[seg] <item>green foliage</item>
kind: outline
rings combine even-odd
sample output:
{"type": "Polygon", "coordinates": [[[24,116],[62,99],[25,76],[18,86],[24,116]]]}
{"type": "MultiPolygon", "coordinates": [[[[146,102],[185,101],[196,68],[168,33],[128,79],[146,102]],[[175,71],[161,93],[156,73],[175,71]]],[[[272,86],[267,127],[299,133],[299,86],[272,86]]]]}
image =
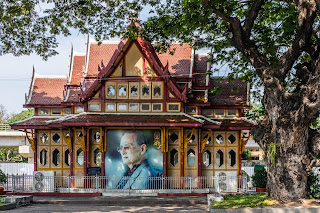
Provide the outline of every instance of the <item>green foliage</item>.
{"type": "Polygon", "coordinates": [[[248,149],[244,149],[242,155],[242,159],[245,160],[249,160],[247,161],[251,160],[251,151],[248,149]]]}
{"type": "Polygon", "coordinates": [[[307,184],[308,190],[308,195],[310,199],[320,199],[320,188],[319,179],[318,175],[317,175],[312,171],[311,170],[308,174],[307,184]]]}
{"type": "Polygon", "coordinates": [[[0,148],[0,162],[21,162],[26,163],[28,162],[28,158],[23,157],[19,154],[18,149],[19,148],[0,148]]]}
{"type": "Polygon", "coordinates": [[[19,121],[32,117],[34,114],[34,109],[27,108],[29,109],[25,110],[24,110],[17,114],[14,114],[9,118],[7,122],[10,123],[18,122],[19,121]]]}
{"type": "Polygon", "coordinates": [[[0,171],[0,185],[3,184],[5,184],[7,182],[7,178],[3,171],[1,169],[0,171]]]}
{"type": "Polygon", "coordinates": [[[224,200],[223,202],[214,202],[211,206],[212,208],[217,209],[232,209],[253,208],[262,208],[267,206],[271,206],[277,203],[276,202],[275,200],[271,200],[266,194],[258,193],[260,194],[240,195],[225,195],[223,196],[224,200]]]}
{"type": "Polygon", "coordinates": [[[262,105],[254,103],[252,103],[252,108],[250,109],[248,109],[244,111],[245,117],[247,117],[249,119],[255,120],[259,120],[263,119],[266,114],[266,111],[262,105]]]}
{"type": "Polygon", "coordinates": [[[267,182],[267,173],[264,167],[256,171],[254,175],[252,177],[253,186],[259,188],[266,188],[267,182]]]}
{"type": "Polygon", "coordinates": [[[276,159],[278,155],[277,151],[278,153],[278,150],[281,155],[282,153],[282,149],[281,145],[277,145],[276,143],[271,143],[268,148],[267,157],[268,161],[271,165],[275,165],[276,159]]]}

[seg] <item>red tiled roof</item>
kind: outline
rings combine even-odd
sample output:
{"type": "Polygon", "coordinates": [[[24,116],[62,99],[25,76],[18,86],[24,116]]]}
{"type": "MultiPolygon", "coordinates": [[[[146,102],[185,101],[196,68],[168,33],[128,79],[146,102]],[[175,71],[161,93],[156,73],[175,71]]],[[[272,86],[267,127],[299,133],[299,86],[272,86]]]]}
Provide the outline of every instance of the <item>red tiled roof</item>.
{"type": "Polygon", "coordinates": [[[96,76],[98,73],[98,64],[102,70],[103,68],[101,64],[102,62],[105,67],[108,65],[108,64],[115,51],[118,47],[118,44],[99,44],[101,45],[95,44],[90,44],[89,62],[88,66],[88,70],[87,75],[90,76],[96,76]]]}
{"type": "Polygon", "coordinates": [[[30,105],[60,105],[63,100],[63,94],[64,86],[66,83],[66,78],[35,78],[32,94],[31,92],[31,99],[29,103],[26,104],[30,105]]]}
{"type": "Polygon", "coordinates": [[[85,56],[74,56],[73,63],[73,67],[71,80],[70,84],[73,85],[80,85],[81,78],[83,75],[84,68],[85,64],[85,56]]]}
{"type": "Polygon", "coordinates": [[[213,93],[209,93],[209,102],[213,105],[232,106],[230,105],[237,106],[247,106],[246,101],[247,103],[247,84],[244,82],[240,80],[235,80],[231,82],[229,82],[226,80],[221,81],[216,83],[215,79],[210,79],[210,84],[212,88],[217,87],[221,87],[223,91],[219,94],[213,93]]]}
{"type": "Polygon", "coordinates": [[[194,69],[193,76],[195,79],[195,86],[206,86],[206,76],[201,74],[205,74],[207,71],[207,58],[208,57],[204,56],[195,55],[194,65],[194,69]]]}
{"type": "Polygon", "coordinates": [[[29,118],[27,119],[22,121],[10,124],[12,129],[23,129],[27,128],[28,129],[36,127],[40,127],[42,128],[47,125],[46,121],[53,120],[57,119],[57,117],[54,117],[50,118],[46,116],[47,117],[35,116],[31,118],[29,118]]]}
{"type": "Polygon", "coordinates": [[[72,103],[76,103],[80,102],[80,95],[81,91],[80,88],[78,89],[69,89],[69,94],[68,99],[64,102],[72,103]]]}
{"type": "Polygon", "coordinates": [[[244,119],[239,118],[229,119],[221,119],[215,118],[212,120],[216,121],[221,122],[220,127],[221,125],[221,128],[240,127],[254,127],[255,125],[255,124],[244,118],[244,119]]]}
{"type": "Polygon", "coordinates": [[[155,126],[159,125],[166,126],[201,126],[202,122],[192,118],[186,114],[178,113],[146,113],[142,114],[134,113],[83,113],[78,115],[72,116],[64,120],[63,118],[52,122],[52,124],[61,124],[64,126],[89,126],[93,125],[110,126],[155,126]]]}
{"type": "Polygon", "coordinates": [[[187,44],[183,44],[182,46],[179,44],[174,44],[170,46],[172,50],[175,49],[174,54],[174,55],[169,54],[169,52],[158,54],[158,56],[163,66],[166,66],[168,60],[169,66],[169,71],[172,75],[172,76],[185,78],[189,77],[191,60],[192,48],[187,44]]]}

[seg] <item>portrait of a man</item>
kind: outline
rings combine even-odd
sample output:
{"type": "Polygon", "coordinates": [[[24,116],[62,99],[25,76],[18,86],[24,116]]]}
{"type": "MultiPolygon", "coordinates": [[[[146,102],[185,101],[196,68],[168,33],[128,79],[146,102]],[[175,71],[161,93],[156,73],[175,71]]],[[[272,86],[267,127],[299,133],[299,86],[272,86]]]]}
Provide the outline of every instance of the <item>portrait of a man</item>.
{"type": "Polygon", "coordinates": [[[164,171],[162,169],[152,165],[147,157],[151,158],[152,162],[157,162],[160,154],[154,154],[160,150],[154,150],[152,146],[154,137],[158,132],[150,130],[145,132],[148,136],[147,138],[142,131],[134,130],[126,130],[122,135],[118,144],[117,150],[118,154],[121,159],[122,163],[125,168],[123,173],[117,175],[122,177],[116,185],[116,189],[148,189],[158,187],[159,183],[155,177],[160,177],[164,171]],[[149,152],[149,148],[152,153],[147,153],[149,152]]]}

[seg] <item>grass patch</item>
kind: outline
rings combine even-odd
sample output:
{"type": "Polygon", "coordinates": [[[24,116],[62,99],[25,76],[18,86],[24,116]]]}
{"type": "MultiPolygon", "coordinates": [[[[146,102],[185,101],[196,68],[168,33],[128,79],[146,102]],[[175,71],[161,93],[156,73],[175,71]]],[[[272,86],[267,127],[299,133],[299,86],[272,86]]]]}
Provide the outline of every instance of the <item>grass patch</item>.
{"type": "Polygon", "coordinates": [[[260,193],[262,194],[239,195],[224,195],[224,201],[222,202],[216,202],[212,204],[211,205],[212,208],[219,209],[227,209],[248,208],[262,208],[267,206],[271,206],[277,203],[276,202],[276,201],[271,199],[265,194],[260,193]]]}

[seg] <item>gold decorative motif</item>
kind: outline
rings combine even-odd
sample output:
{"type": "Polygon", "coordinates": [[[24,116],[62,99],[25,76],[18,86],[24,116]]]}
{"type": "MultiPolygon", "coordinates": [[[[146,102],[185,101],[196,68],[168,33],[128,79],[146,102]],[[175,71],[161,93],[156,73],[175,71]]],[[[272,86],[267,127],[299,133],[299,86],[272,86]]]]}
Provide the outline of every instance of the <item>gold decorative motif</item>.
{"type": "Polygon", "coordinates": [[[76,137],[79,142],[81,147],[84,152],[86,151],[86,147],[84,139],[84,133],[83,129],[81,130],[82,136],[80,136],[77,134],[77,130],[75,129],[74,128],[76,137]]]}
{"type": "Polygon", "coordinates": [[[63,138],[65,141],[70,152],[72,152],[73,151],[71,137],[70,128],[69,130],[69,137],[66,137],[62,131],[62,134],[63,138]]]}
{"type": "Polygon", "coordinates": [[[102,135],[102,131],[103,133],[102,128],[101,126],[100,129],[100,151],[101,153],[106,151],[104,145],[104,141],[102,135]]]}
{"type": "Polygon", "coordinates": [[[29,138],[27,131],[25,131],[26,135],[26,137],[31,146],[32,149],[35,154],[36,152],[36,141],[34,137],[34,133],[32,131],[31,136],[31,138],[29,138]]]}
{"type": "Polygon", "coordinates": [[[190,137],[188,137],[184,138],[184,149],[186,149],[188,144],[192,137],[193,136],[194,128],[192,128],[192,130],[190,134],[190,137]]]}
{"type": "Polygon", "coordinates": [[[184,142],[183,139],[183,128],[180,128],[179,131],[179,150],[180,152],[184,152],[184,148],[183,143],[184,142]]]}
{"type": "MultiPolygon", "coordinates": [[[[202,139],[201,141],[199,153],[202,153],[208,140],[210,137],[210,132],[208,132],[208,136],[202,139]]],[[[204,133],[206,133],[205,131],[204,133]]]]}
{"type": "Polygon", "coordinates": [[[247,143],[250,137],[250,133],[249,136],[249,137],[245,139],[244,140],[241,136],[240,141],[240,154],[242,154],[244,150],[245,146],[247,143]]]}
{"type": "MultiPolygon", "coordinates": [[[[166,134],[166,141],[164,137],[161,137],[161,152],[168,152],[168,135],[166,134]]],[[[163,136],[163,133],[166,133],[165,130],[165,128],[163,127],[161,127],[161,133],[163,136]]]]}

